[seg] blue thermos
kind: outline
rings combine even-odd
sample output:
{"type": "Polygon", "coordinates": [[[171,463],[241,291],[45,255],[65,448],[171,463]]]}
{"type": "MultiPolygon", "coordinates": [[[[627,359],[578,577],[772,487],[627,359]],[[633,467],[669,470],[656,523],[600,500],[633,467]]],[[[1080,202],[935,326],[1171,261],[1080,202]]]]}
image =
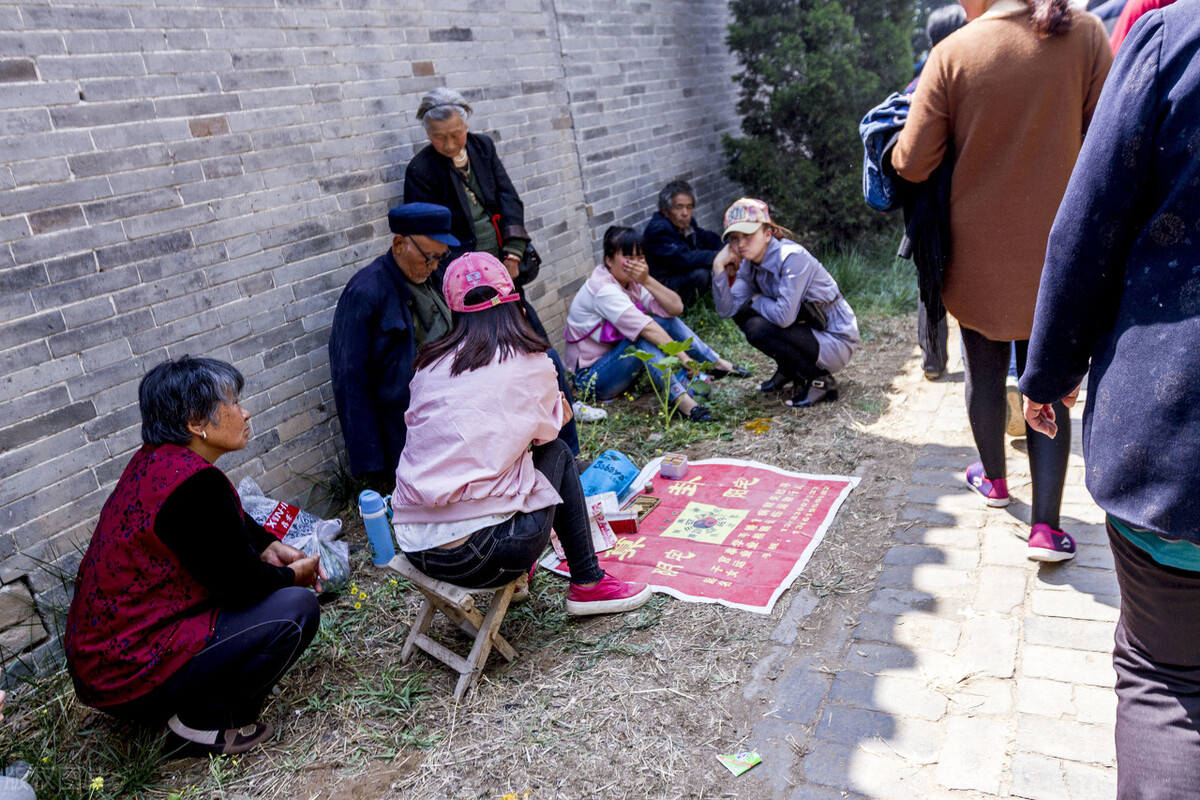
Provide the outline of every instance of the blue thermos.
{"type": "Polygon", "coordinates": [[[388,505],[377,491],[365,490],[359,494],[358,503],[359,511],[363,520],[367,535],[373,554],[373,563],[378,566],[387,564],[396,555],[388,505]]]}

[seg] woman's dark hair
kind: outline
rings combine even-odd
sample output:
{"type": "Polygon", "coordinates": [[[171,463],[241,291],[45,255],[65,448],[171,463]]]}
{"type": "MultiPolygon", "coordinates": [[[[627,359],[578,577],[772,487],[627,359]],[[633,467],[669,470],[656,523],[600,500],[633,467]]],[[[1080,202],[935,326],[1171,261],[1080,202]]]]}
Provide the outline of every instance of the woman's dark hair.
{"type": "MultiPolygon", "coordinates": [[[[516,354],[542,353],[550,349],[551,343],[534,331],[526,319],[519,301],[512,301],[474,312],[454,312],[454,327],[450,333],[438,340],[422,345],[415,358],[414,369],[420,370],[432,365],[450,352],[457,351],[451,366],[451,376],[485,367],[499,354],[499,361],[516,354]]],[[[486,302],[498,294],[491,286],[480,286],[466,293],[464,300],[467,305],[486,302]]]]}
{"type": "Polygon", "coordinates": [[[1068,0],[1030,0],[1030,13],[1036,33],[1044,37],[1064,34],[1073,24],[1075,17],[1074,13],[1068,4],[1068,0]]]}
{"type": "Polygon", "coordinates": [[[926,25],[926,31],[931,49],[952,33],[967,24],[966,11],[957,3],[952,3],[933,10],[929,15],[926,25]]]}
{"type": "Polygon", "coordinates": [[[235,367],[225,362],[208,358],[195,358],[185,355],[174,361],[167,361],[157,365],[144,376],[139,385],[139,405],[142,421],[142,441],[148,445],[174,444],[187,446],[193,435],[188,429],[188,424],[206,419],[215,423],[217,410],[221,403],[234,401],[244,388],[244,377],[235,367]]]}
{"type": "Polygon", "coordinates": [[[681,194],[685,194],[695,201],[695,194],[690,184],[686,180],[678,179],[670,182],[663,187],[658,196],[658,203],[659,211],[664,212],[668,210],[672,207],[674,196],[681,194]]]}
{"type": "Polygon", "coordinates": [[[620,253],[627,256],[639,253],[643,246],[643,238],[636,230],[623,226],[610,226],[606,231],[603,238],[603,253],[606,260],[620,253]]]}

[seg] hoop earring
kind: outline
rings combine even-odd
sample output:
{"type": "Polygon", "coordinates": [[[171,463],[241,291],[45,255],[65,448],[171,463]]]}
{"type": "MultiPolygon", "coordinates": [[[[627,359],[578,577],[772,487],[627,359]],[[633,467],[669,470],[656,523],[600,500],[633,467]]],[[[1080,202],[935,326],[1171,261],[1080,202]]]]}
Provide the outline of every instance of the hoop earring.
{"type": "Polygon", "coordinates": [[[206,440],[207,438],[207,433],[206,431],[202,431],[201,434],[201,438],[206,440]]]}

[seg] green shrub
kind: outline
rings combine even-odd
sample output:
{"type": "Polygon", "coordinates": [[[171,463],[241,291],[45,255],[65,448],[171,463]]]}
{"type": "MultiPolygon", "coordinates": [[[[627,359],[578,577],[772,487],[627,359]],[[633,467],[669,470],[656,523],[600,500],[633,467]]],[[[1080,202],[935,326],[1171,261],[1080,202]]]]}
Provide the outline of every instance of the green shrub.
{"type": "Polygon", "coordinates": [[[727,40],[744,69],[735,77],[742,89],[738,109],[743,116],[743,137],[725,136],[726,174],[753,195],[769,203],[777,221],[794,230],[804,243],[823,247],[851,242],[863,234],[893,228],[899,222],[866,207],[861,195],[862,146],[856,126],[865,112],[911,80],[914,0],[731,0],[732,19],[727,40]]]}

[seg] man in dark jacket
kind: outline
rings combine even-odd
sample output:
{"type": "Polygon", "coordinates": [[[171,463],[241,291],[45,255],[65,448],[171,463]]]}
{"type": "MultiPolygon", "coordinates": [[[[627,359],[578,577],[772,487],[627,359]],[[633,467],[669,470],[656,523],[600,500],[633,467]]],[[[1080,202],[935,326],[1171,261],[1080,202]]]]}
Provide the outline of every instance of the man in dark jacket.
{"type": "Polygon", "coordinates": [[[1027,396],[1025,418],[1036,431],[1063,437],[1052,403],[1074,397],[1086,373],[1088,386],[1082,438],[1088,490],[1107,516],[1107,532],[1120,593],[1120,615],[1115,632],[1117,797],[1121,800],[1195,798],[1200,786],[1200,538],[1200,505],[1196,501],[1196,468],[1200,458],[1200,273],[1196,230],[1200,215],[1200,135],[1200,0],[1178,0],[1171,6],[1145,14],[1122,45],[1102,92],[1049,239],[1021,391],[1027,396]]]}
{"type": "Polygon", "coordinates": [[[426,203],[411,203],[395,207],[388,214],[390,230],[395,234],[389,251],[355,274],[347,284],[337,304],[330,335],[329,352],[335,401],[352,473],[390,487],[406,437],[404,415],[410,402],[409,387],[417,347],[447,334],[452,327],[451,316],[441,292],[442,266],[460,242],[451,232],[451,216],[447,207],[426,203]]]}
{"type": "Polygon", "coordinates": [[[695,193],[686,181],[676,180],[667,184],[659,194],[658,201],[659,208],[645,228],[643,235],[643,247],[651,275],[678,294],[686,307],[691,306],[701,295],[711,290],[712,262],[723,245],[719,234],[702,228],[694,222],[695,193]]]}

